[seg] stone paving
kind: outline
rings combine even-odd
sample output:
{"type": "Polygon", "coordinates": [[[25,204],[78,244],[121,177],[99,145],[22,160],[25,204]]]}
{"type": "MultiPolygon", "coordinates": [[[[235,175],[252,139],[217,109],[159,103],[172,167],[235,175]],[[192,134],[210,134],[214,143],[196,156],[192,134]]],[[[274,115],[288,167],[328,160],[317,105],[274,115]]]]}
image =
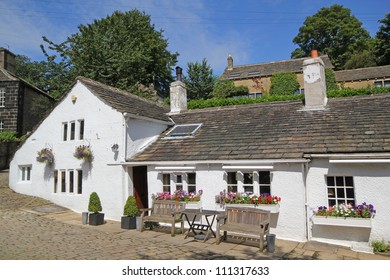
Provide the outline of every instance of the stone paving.
{"type": "Polygon", "coordinates": [[[103,225],[97,226],[82,225],[81,215],[53,204],[40,198],[17,194],[4,185],[0,185],[0,259],[7,260],[96,260],[120,260],[143,259],[147,260],[178,259],[188,260],[193,259],[207,260],[212,259],[265,259],[329,259],[333,260],[352,259],[390,259],[389,256],[353,252],[343,247],[313,242],[302,243],[277,240],[274,253],[260,253],[253,242],[238,240],[232,240],[216,245],[214,237],[203,243],[190,238],[184,239],[182,235],[170,236],[169,229],[161,228],[152,231],[148,230],[141,233],[135,230],[124,230],[120,228],[120,222],[108,221],[103,225]]]}

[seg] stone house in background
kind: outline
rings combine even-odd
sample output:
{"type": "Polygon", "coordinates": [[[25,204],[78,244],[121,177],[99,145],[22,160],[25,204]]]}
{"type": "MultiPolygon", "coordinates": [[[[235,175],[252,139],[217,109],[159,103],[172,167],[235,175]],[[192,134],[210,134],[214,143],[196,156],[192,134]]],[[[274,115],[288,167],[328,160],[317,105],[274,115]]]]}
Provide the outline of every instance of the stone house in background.
{"type": "Polygon", "coordinates": [[[41,90],[15,75],[16,66],[15,55],[11,52],[3,48],[0,48],[0,131],[15,131],[19,137],[31,131],[35,125],[39,123],[49,109],[53,107],[55,100],[50,96],[41,90]]]}
{"type": "MultiPolygon", "coordinates": [[[[222,79],[233,80],[236,86],[246,86],[249,90],[249,97],[260,97],[270,90],[271,84],[271,78],[273,74],[280,73],[296,73],[300,88],[296,93],[304,93],[304,85],[302,63],[306,58],[293,59],[271,62],[255,64],[233,66],[233,58],[230,54],[228,57],[228,65],[223,74],[222,75],[222,79]]],[[[356,69],[335,71],[335,77],[337,85],[341,88],[360,88],[373,87],[390,86],[390,65],[382,66],[356,69]]],[[[333,69],[332,63],[327,55],[320,56],[324,63],[326,68],[333,69]]]]}

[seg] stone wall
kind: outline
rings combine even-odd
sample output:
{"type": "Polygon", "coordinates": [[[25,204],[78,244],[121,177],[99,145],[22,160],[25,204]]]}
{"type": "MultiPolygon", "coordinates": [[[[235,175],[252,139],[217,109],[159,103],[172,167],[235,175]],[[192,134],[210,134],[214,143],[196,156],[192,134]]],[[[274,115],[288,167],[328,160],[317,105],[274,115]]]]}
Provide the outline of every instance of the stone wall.
{"type": "Polygon", "coordinates": [[[4,125],[2,130],[7,130],[11,131],[18,132],[18,104],[19,86],[19,82],[15,81],[9,81],[7,82],[1,82],[0,87],[5,88],[6,93],[5,106],[6,107],[0,108],[0,120],[2,120],[4,125]]]}
{"type": "Polygon", "coordinates": [[[9,167],[10,160],[11,160],[18,146],[19,142],[9,142],[7,143],[0,143],[0,170],[8,169],[9,167]]]}

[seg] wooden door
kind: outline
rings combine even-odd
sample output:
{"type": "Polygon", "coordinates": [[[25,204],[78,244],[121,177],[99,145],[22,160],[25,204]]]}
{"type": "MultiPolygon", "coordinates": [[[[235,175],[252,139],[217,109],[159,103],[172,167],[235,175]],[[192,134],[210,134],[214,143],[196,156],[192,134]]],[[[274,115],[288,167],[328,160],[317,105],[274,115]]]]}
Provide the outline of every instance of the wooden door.
{"type": "Polygon", "coordinates": [[[134,195],[137,202],[137,206],[140,208],[148,208],[148,194],[147,173],[147,167],[145,166],[135,166],[137,167],[133,167],[133,173],[134,195]]]}

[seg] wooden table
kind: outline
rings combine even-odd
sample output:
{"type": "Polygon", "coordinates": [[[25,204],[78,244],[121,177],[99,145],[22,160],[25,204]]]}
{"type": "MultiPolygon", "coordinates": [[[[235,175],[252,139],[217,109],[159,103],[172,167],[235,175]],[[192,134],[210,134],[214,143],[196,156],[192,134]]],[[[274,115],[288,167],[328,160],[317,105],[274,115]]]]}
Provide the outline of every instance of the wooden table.
{"type": "Polygon", "coordinates": [[[203,242],[207,240],[211,233],[216,238],[216,234],[212,228],[212,227],[217,216],[221,212],[211,210],[193,209],[186,209],[181,212],[185,219],[189,225],[189,229],[185,234],[185,238],[187,238],[191,232],[196,236],[205,231],[206,233],[204,237],[203,242]],[[204,219],[207,223],[202,223],[204,219]]]}

